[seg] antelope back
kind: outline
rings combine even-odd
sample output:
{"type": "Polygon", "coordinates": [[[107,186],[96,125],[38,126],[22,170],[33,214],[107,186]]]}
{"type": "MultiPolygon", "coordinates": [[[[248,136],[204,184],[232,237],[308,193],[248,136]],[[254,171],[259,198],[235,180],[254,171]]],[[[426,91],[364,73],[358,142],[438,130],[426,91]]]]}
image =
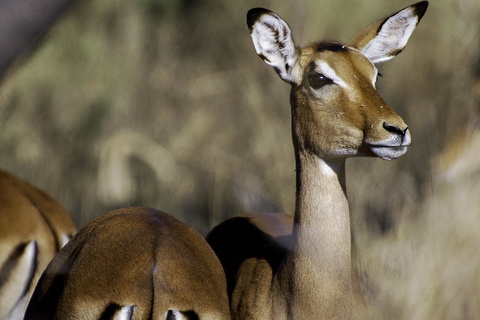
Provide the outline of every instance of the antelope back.
{"type": "Polygon", "coordinates": [[[42,276],[27,309],[25,319],[114,319],[122,314],[127,319],[229,319],[229,310],[225,276],[219,261],[202,236],[185,224],[165,213],[146,208],[127,208],[110,212],[98,218],[81,230],[59,253],[52,261],[42,276]]]}

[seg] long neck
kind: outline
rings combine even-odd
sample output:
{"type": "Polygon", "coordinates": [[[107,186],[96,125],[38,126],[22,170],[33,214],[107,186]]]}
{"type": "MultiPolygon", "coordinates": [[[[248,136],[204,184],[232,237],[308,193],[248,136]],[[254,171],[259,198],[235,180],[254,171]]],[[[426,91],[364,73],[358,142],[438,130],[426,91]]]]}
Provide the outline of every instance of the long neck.
{"type": "Polygon", "coordinates": [[[294,247],[282,271],[289,280],[290,304],[291,312],[295,314],[295,319],[303,312],[310,315],[317,314],[319,319],[328,318],[332,319],[343,318],[340,314],[348,314],[351,303],[351,243],[349,209],[346,195],[345,182],[345,160],[338,163],[329,163],[315,156],[299,152],[297,156],[297,183],[296,204],[293,233],[294,247]]]}

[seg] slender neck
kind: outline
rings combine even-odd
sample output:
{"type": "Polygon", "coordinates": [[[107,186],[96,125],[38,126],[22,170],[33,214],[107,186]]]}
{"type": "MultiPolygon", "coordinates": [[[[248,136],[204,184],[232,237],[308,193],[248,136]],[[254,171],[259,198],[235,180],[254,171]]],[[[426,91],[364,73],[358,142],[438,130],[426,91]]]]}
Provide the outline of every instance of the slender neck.
{"type": "Polygon", "coordinates": [[[294,313],[320,314],[319,319],[328,318],[339,318],[338,313],[346,312],[349,308],[351,299],[351,242],[349,210],[345,186],[345,160],[338,163],[328,162],[315,156],[299,152],[297,156],[297,180],[296,203],[293,234],[294,247],[282,271],[289,280],[291,308],[294,313]]]}
{"type": "Polygon", "coordinates": [[[351,269],[351,243],[349,209],[345,186],[345,161],[337,163],[328,162],[315,156],[300,154],[297,165],[297,180],[296,203],[293,234],[294,240],[294,253],[313,261],[319,262],[315,269],[328,273],[336,273],[343,267],[351,269]]]}

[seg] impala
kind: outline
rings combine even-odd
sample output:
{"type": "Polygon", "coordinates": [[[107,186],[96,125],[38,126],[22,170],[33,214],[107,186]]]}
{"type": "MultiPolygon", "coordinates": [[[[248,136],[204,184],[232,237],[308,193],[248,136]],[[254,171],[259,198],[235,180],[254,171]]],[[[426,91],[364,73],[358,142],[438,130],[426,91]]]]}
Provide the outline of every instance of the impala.
{"type": "Polygon", "coordinates": [[[395,159],[406,153],[411,137],[407,125],[387,104],[375,89],[378,72],[374,64],[391,59],[403,50],[410,36],[427,9],[428,1],[421,1],[365,28],[346,45],[334,42],[321,42],[302,48],[295,47],[289,25],[276,14],[264,8],[251,9],[247,15],[247,23],[256,53],[269,65],[273,66],[280,78],[291,85],[292,132],[296,163],[296,203],[294,216],[282,214],[251,214],[227,220],[212,230],[206,238],[219,257],[226,272],[232,317],[238,319],[356,319],[367,311],[357,278],[352,271],[350,223],[345,180],[345,162],[348,157],[370,156],[388,160],[395,159]]]}
{"type": "Polygon", "coordinates": [[[67,211],[58,203],[49,196],[26,182],[7,172],[0,170],[0,319],[22,319],[29,299],[41,274],[53,257],[76,231],[73,223],[67,211]]]}
{"type": "Polygon", "coordinates": [[[34,320],[47,319],[170,319],[230,319],[225,276],[221,264],[213,251],[198,232],[168,214],[150,208],[125,208],[112,211],[99,217],[80,230],[50,263],[39,281],[26,311],[25,318],[34,320]]]}

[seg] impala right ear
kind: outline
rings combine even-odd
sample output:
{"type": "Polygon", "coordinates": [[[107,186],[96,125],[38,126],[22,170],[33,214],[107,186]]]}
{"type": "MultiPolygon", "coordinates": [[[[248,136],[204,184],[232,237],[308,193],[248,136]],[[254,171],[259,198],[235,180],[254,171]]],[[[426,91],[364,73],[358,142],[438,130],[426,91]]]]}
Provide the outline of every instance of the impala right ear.
{"type": "Polygon", "coordinates": [[[348,43],[348,46],[356,48],[366,57],[374,63],[380,63],[391,59],[402,51],[411,35],[428,8],[428,1],[421,1],[406,8],[381,21],[374,23],[363,30],[348,43]]]}
{"type": "Polygon", "coordinates": [[[256,52],[267,64],[273,66],[282,80],[292,84],[295,82],[292,75],[291,71],[296,59],[296,51],[290,28],[287,23],[272,11],[262,8],[253,8],[248,11],[247,16],[247,23],[256,52]]]}

